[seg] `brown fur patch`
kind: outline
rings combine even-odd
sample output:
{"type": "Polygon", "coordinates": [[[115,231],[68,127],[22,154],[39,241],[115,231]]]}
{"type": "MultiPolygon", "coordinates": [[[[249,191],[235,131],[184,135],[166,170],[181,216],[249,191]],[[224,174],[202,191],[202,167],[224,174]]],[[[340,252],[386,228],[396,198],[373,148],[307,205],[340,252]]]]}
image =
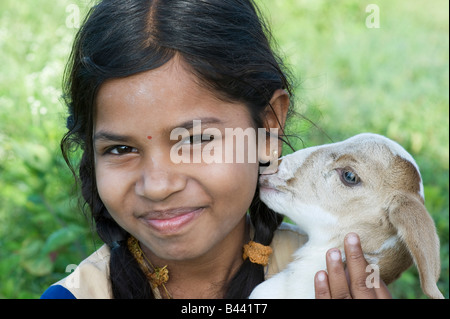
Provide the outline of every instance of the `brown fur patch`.
{"type": "Polygon", "coordinates": [[[414,165],[400,156],[395,156],[389,171],[390,173],[387,178],[384,182],[390,189],[401,190],[407,193],[415,194],[419,195],[420,188],[421,178],[419,173],[414,165]]]}

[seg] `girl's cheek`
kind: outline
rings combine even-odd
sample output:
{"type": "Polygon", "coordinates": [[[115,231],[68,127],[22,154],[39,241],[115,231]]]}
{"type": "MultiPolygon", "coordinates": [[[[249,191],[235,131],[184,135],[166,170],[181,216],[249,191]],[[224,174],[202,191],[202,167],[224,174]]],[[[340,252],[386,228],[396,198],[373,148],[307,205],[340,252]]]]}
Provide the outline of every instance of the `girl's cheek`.
{"type": "Polygon", "coordinates": [[[235,201],[241,198],[253,197],[254,191],[255,193],[258,177],[258,164],[243,163],[241,164],[221,164],[209,165],[208,171],[205,177],[205,182],[209,184],[211,189],[214,189],[216,193],[221,193],[226,198],[234,198],[235,201]]]}
{"type": "Polygon", "coordinates": [[[116,170],[108,169],[102,165],[96,167],[96,178],[97,188],[100,198],[104,204],[106,206],[111,208],[111,210],[115,211],[119,208],[115,206],[119,203],[125,201],[124,195],[126,194],[130,184],[130,176],[121,173],[116,170]]]}

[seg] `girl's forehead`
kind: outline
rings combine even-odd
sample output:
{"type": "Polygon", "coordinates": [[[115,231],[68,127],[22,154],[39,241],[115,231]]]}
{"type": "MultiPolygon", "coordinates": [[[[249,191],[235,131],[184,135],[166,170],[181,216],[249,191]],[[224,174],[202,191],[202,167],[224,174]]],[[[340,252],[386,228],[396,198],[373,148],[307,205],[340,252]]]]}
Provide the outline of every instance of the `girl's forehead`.
{"type": "Polygon", "coordinates": [[[107,80],[100,87],[97,97],[97,103],[101,103],[105,99],[115,99],[119,96],[125,96],[130,98],[144,95],[148,98],[152,96],[157,97],[167,95],[167,97],[175,98],[190,91],[190,96],[194,98],[197,94],[206,95],[213,93],[199,86],[198,81],[192,73],[187,70],[188,68],[182,60],[175,57],[160,67],[155,69],[146,71],[130,76],[122,78],[115,78],[107,80]]]}
{"type": "Polygon", "coordinates": [[[136,126],[145,120],[146,123],[168,124],[185,121],[199,117],[217,117],[232,127],[243,120],[238,117],[250,118],[247,108],[243,103],[226,102],[218,98],[217,93],[200,85],[194,74],[187,69],[180,60],[175,58],[159,68],[127,77],[108,80],[101,86],[96,99],[96,111],[95,126],[112,125],[116,126],[120,123],[130,125],[134,122],[136,126]]]}

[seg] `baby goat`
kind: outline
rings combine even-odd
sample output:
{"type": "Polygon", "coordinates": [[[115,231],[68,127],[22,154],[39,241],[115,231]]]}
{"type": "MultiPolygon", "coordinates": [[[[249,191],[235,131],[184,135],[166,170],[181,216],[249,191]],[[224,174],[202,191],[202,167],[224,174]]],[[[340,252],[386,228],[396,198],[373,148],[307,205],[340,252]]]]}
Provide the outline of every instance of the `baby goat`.
{"type": "Polygon", "coordinates": [[[353,137],[342,142],[303,149],[283,158],[276,174],[262,175],[260,179],[260,198],[272,209],[288,217],[300,227],[308,236],[308,242],[294,253],[294,260],[286,269],[256,287],[249,298],[314,298],[314,276],[318,271],[326,268],[325,254],[328,249],[335,247],[340,248],[345,263],[343,243],[346,234],[353,231],[360,236],[362,247],[368,262],[379,266],[381,279],[387,284],[393,281],[414,262],[418,269],[422,288],[425,294],[432,298],[444,298],[436,285],[440,272],[439,242],[434,223],[424,205],[424,191],[418,167],[411,155],[395,142],[380,135],[365,133],[353,137]]]}

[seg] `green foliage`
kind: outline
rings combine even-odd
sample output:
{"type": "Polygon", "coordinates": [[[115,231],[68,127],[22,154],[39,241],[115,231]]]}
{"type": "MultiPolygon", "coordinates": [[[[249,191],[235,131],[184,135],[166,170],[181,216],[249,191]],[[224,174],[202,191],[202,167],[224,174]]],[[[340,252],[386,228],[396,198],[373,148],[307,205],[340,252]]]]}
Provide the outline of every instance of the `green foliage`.
{"type": "Polygon", "coordinates": [[[74,186],[74,180],[59,151],[59,142],[64,132],[65,110],[60,100],[63,69],[71,47],[74,31],[66,26],[66,7],[70,1],[41,1],[37,7],[34,1],[8,1],[0,3],[0,57],[2,64],[0,75],[0,298],[36,298],[50,285],[66,275],[65,270],[68,265],[78,263],[93,251],[95,242],[89,225],[77,205],[77,190],[74,186]]]}
{"type": "MultiPolygon", "coordinates": [[[[360,0],[325,1],[321,0],[260,0],[273,26],[275,37],[297,80],[296,109],[321,129],[302,119],[293,118],[290,123],[290,131],[301,136],[306,146],[331,142],[327,135],[336,141],[364,131],[370,131],[386,135],[404,145],[413,155],[421,168],[425,186],[426,204],[435,221],[441,240],[442,273],[439,286],[448,299],[448,235],[449,231],[448,170],[449,151],[448,64],[448,0],[435,0],[431,2],[376,0],[380,10],[380,29],[368,29],[365,24],[367,5],[374,1],[360,0]]],[[[50,285],[66,275],[66,266],[79,263],[100,245],[77,204],[78,191],[70,172],[60,155],[59,142],[64,133],[65,111],[61,98],[61,79],[76,29],[72,27],[76,19],[74,4],[80,9],[81,19],[92,1],[78,0],[42,1],[22,0],[3,0],[0,4],[0,155],[0,298],[36,298],[50,285]]],[[[390,287],[394,296],[400,298],[422,298],[416,268],[412,268],[390,287]]],[[[303,142],[293,140],[298,148],[303,147],[303,142]]]]}

